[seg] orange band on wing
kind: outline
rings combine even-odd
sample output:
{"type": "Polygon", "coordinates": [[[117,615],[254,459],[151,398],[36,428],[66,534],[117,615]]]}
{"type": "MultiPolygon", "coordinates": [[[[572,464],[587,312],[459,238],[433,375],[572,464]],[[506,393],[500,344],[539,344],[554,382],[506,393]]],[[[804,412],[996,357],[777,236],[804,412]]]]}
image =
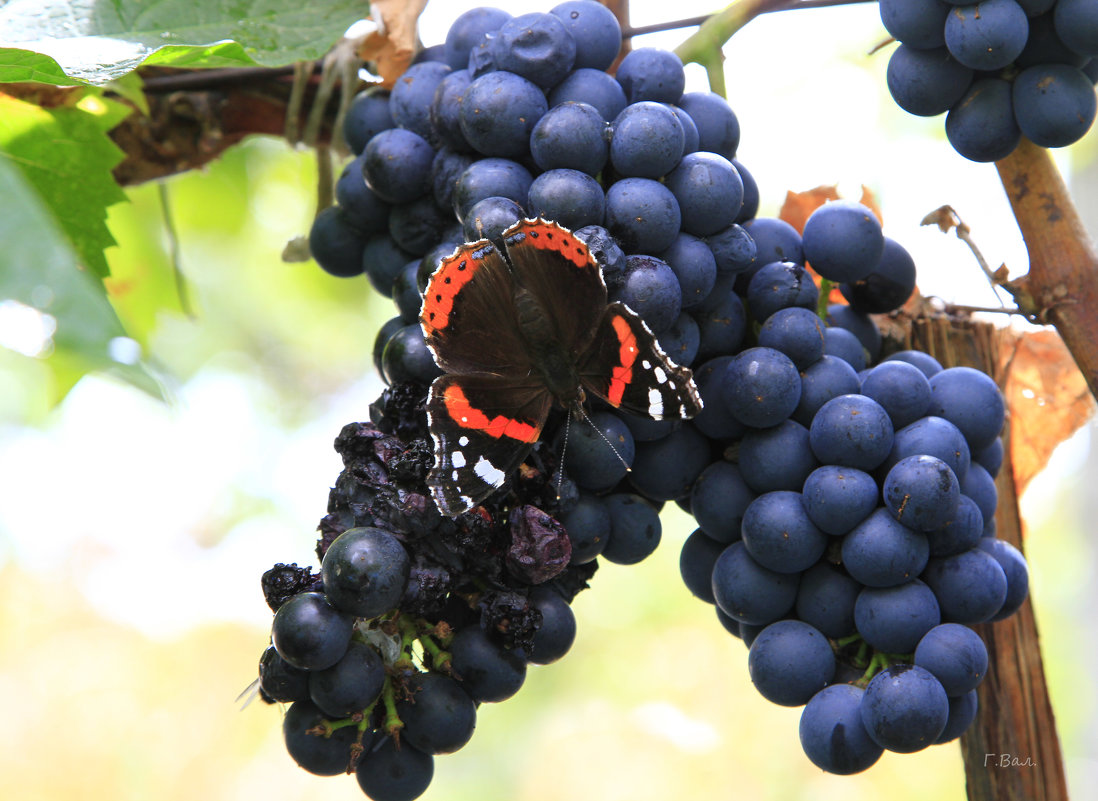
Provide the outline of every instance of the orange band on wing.
{"type": "Polygon", "coordinates": [[[479,266],[476,253],[471,253],[463,248],[453,256],[443,260],[431,278],[425,291],[420,317],[424,332],[428,336],[436,330],[446,328],[453,308],[454,299],[465,285],[472,279],[479,266]]]}
{"type": "Polygon", "coordinates": [[[563,256],[577,268],[601,269],[590,255],[584,243],[575,238],[570,232],[554,222],[539,219],[528,220],[514,227],[522,230],[506,241],[516,240],[521,241],[540,250],[547,250],[555,252],[563,256]]]}
{"type": "Polygon", "coordinates": [[[636,338],[628,323],[624,317],[617,316],[612,319],[612,324],[619,343],[619,365],[615,366],[612,372],[610,384],[607,395],[607,399],[616,406],[620,405],[626,388],[632,379],[632,367],[637,356],[636,338]]]}
{"type": "Polygon", "coordinates": [[[540,432],[540,427],[512,418],[508,418],[500,415],[490,419],[486,414],[472,406],[460,386],[453,384],[445,389],[444,401],[449,417],[461,427],[477,430],[497,439],[505,436],[524,443],[534,443],[540,432]]]}

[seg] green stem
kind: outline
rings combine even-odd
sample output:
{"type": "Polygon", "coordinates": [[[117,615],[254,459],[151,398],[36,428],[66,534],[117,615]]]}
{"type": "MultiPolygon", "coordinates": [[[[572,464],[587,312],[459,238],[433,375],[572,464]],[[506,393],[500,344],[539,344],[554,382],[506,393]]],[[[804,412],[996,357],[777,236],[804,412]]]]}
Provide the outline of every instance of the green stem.
{"type": "Polygon", "coordinates": [[[437,671],[447,673],[450,671],[451,661],[451,656],[449,652],[444,650],[429,636],[425,634],[420,636],[419,640],[426,654],[430,655],[432,668],[437,671]]]}
{"type": "Polygon", "coordinates": [[[843,638],[836,640],[835,643],[838,648],[843,648],[860,640],[864,641],[859,633],[855,633],[843,638]]]}
{"type": "Polygon", "coordinates": [[[817,314],[822,320],[826,320],[828,313],[828,307],[830,304],[830,297],[831,291],[834,286],[833,282],[821,276],[817,306],[817,314]]]}
{"type": "MultiPolygon", "coordinates": [[[[737,0],[721,11],[708,18],[696,31],[674,50],[684,64],[693,62],[698,63],[710,70],[710,80],[712,86],[713,76],[709,65],[714,59],[714,55],[719,60],[720,49],[738,31],[758,15],[788,4],[788,0],[737,0]]],[[[712,90],[717,91],[715,84],[712,90]]]]}
{"type": "Polygon", "coordinates": [[[395,737],[404,726],[397,712],[396,707],[395,693],[391,679],[387,679],[383,688],[381,698],[383,702],[385,711],[385,716],[383,728],[387,735],[395,737]]]}

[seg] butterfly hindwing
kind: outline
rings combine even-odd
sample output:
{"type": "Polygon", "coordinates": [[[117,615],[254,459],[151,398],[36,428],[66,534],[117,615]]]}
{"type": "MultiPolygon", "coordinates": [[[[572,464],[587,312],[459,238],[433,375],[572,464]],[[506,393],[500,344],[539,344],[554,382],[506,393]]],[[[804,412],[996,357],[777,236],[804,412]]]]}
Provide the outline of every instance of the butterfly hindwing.
{"type": "Polygon", "coordinates": [[[583,352],[595,334],[596,325],[607,304],[607,292],[600,268],[585,244],[570,231],[553,222],[537,219],[521,221],[504,232],[503,241],[517,281],[537,298],[563,344],[575,354],[583,352]]]}
{"type": "Polygon", "coordinates": [[[436,378],[431,387],[427,403],[428,423],[434,443],[435,462],[427,477],[427,483],[441,512],[449,516],[457,516],[481,502],[502,485],[509,474],[521,463],[540,434],[553,400],[544,386],[533,382],[517,383],[513,376],[478,374],[457,375],[449,374],[436,378]]]}
{"type": "Polygon", "coordinates": [[[592,344],[578,364],[581,381],[585,389],[616,407],[635,414],[657,420],[693,417],[701,411],[702,403],[690,369],[676,364],[664,354],[655,337],[642,319],[622,303],[612,303],[605,308],[592,344]]]}
{"type": "Polygon", "coordinates": [[[443,260],[432,275],[425,290],[419,319],[425,338],[439,367],[448,373],[511,372],[524,373],[530,369],[529,356],[520,336],[514,301],[514,284],[508,265],[496,247],[486,240],[462,246],[451,256],[443,260]]]}

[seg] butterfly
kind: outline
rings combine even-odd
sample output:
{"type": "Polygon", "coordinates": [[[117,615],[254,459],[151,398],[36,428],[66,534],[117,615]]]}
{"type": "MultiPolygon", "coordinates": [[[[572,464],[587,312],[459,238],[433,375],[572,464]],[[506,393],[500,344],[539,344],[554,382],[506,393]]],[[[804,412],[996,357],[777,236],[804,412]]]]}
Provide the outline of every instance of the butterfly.
{"type": "Polygon", "coordinates": [[[622,302],[609,303],[602,271],[584,243],[566,228],[541,218],[518,221],[493,242],[485,239],[462,245],[432,273],[424,293],[420,321],[425,340],[442,374],[431,384],[427,404],[428,423],[434,446],[434,462],[426,482],[441,513],[453,517],[473,508],[501,486],[537,441],[554,404],[582,416],[583,405],[590,394],[616,408],[653,419],[691,418],[703,407],[690,370],[669,360],[642,319],[622,302]]]}

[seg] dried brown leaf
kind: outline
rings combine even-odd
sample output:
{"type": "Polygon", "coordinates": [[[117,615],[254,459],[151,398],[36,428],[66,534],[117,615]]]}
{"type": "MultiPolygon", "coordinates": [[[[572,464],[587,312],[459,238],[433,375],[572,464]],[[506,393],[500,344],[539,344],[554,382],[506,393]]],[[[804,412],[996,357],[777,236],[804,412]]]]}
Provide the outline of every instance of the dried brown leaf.
{"type": "Polygon", "coordinates": [[[1005,377],[1004,393],[1009,411],[1011,454],[1016,489],[1020,495],[1028,482],[1045,467],[1054,449],[1088,421],[1095,410],[1095,403],[1084,378],[1057,332],[1049,329],[1033,333],[1018,334],[1007,330],[1002,333],[1004,339],[1000,352],[1001,370],[1005,377]]]}
{"type": "Polygon", "coordinates": [[[819,207],[829,200],[838,200],[839,196],[836,186],[819,186],[804,192],[796,192],[788,191],[779,214],[779,218],[793,226],[799,233],[803,233],[804,226],[809,216],[819,207]]]}
{"type": "Polygon", "coordinates": [[[359,47],[359,55],[365,61],[373,62],[384,86],[390,88],[411,63],[416,51],[418,42],[417,27],[418,20],[428,0],[374,0],[371,4],[371,17],[378,25],[378,29],[364,37],[359,47]]]}

